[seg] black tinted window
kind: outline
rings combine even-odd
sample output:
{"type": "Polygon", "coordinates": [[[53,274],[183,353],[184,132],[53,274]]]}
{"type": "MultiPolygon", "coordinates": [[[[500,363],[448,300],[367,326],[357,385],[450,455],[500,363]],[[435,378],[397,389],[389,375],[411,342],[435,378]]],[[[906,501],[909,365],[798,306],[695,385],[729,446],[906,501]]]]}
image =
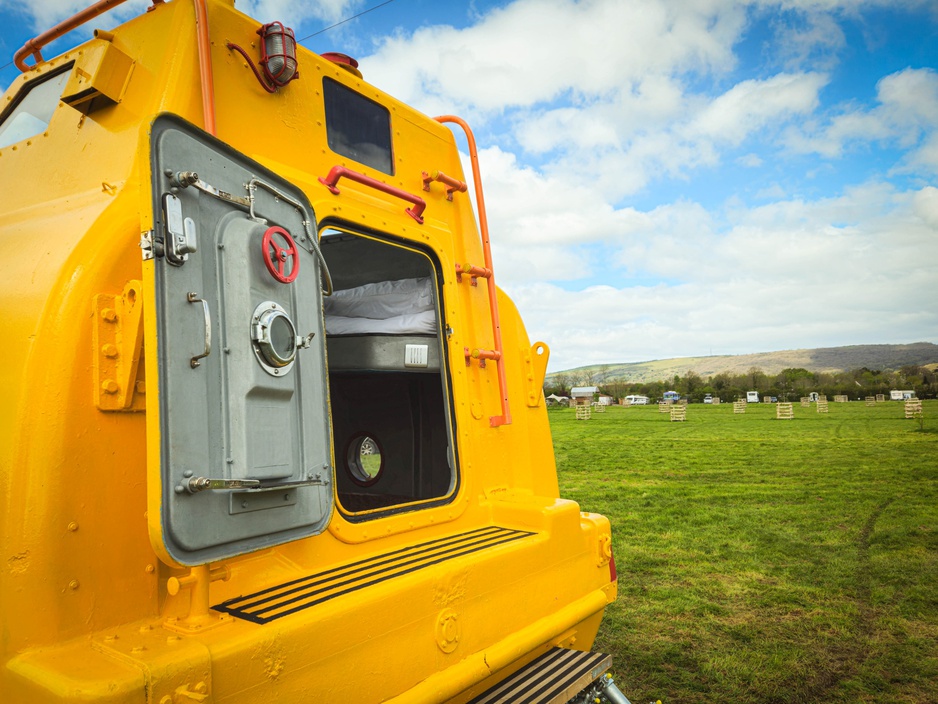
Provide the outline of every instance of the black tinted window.
{"type": "Polygon", "coordinates": [[[390,113],[386,108],[327,77],[324,81],[324,97],[328,145],[330,150],[390,175],[394,173],[391,146],[390,113]]]}

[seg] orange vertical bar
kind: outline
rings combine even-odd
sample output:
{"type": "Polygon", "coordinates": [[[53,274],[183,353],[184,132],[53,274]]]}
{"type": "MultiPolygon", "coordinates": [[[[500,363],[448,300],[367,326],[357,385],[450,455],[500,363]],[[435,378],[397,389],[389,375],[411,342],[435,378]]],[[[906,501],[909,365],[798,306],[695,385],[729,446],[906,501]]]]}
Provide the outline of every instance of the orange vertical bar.
{"type": "MultiPolygon", "coordinates": [[[[437,122],[444,123],[451,122],[460,126],[465,132],[468,143],[478,210],[479,223],[486,269],[493,271],[490,243],[476,143],[471,129],[463,119],[452,115],[445,115],[434,118],[437,122]]],[[[490,426],[495,427],[511,423],[504,358],[500,327],[494,272],[488,279],[489,306],[492,320],[495,351],[500,354],[496,361],[501,399],[502,415],[490,417],[490,426]]]]}
{"type": "Polygon", "coordinates": [[[207,13],[205,4],[205,0],[194,0],[196,20],[197,39],[204,125],[205,130],[214,136],[216,133],[214,92],[210,42],[207,13]]]}

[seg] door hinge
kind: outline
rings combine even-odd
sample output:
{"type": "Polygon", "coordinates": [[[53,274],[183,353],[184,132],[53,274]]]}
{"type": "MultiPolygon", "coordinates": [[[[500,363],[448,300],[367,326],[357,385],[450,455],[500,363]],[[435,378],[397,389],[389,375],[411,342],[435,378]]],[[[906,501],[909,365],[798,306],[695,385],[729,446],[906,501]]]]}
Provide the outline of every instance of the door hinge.
{"type": "Polygon", "coordinates": [[[142,258],[144,262],[154,258],[154,230],[142,231],[139,245],[142,251],[142,258]]]}

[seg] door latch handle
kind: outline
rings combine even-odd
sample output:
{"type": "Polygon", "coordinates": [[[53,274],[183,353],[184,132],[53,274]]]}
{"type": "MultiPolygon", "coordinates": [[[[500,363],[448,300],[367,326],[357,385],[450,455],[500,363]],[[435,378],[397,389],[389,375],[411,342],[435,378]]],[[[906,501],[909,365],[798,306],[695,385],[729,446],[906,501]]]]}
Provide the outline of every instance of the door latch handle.
{"type": "Polygon", "coordinates": [[[234,479],[217,479],[202,477],[190,477],[184,487],[190,493],[197,493],[201,491],[208,490],[217,491],[250,489],[260,486],[260,480],[244,479],[240,480],[234,479]]]}
{"type": "Polygon", "coordinates": [[[198,297],[198,293],[194,292],[188,292],[187,296],[187,300],[191,303],[201,302],[203,307],[204,321],[204,350],[201,354],[194,356],[190,359],[190,365],[193,369],[200,365],[200,359],[207,357],[211,352],[211,319],[209,306],[207,301],[198,297]]]}

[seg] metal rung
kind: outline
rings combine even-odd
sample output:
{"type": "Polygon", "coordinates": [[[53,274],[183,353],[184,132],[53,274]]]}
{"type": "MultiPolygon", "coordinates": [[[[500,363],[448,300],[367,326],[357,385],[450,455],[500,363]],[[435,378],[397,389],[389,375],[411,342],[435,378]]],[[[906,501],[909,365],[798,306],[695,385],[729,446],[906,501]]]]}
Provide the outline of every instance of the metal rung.
{"type": "Polygon", "coordinates": [[[578,651],[555,647],[534,660],[508,678],[471,700],[470,704],[564,704],[600,677],[611,665],[611,656],[607,654],[578,651]]]}

